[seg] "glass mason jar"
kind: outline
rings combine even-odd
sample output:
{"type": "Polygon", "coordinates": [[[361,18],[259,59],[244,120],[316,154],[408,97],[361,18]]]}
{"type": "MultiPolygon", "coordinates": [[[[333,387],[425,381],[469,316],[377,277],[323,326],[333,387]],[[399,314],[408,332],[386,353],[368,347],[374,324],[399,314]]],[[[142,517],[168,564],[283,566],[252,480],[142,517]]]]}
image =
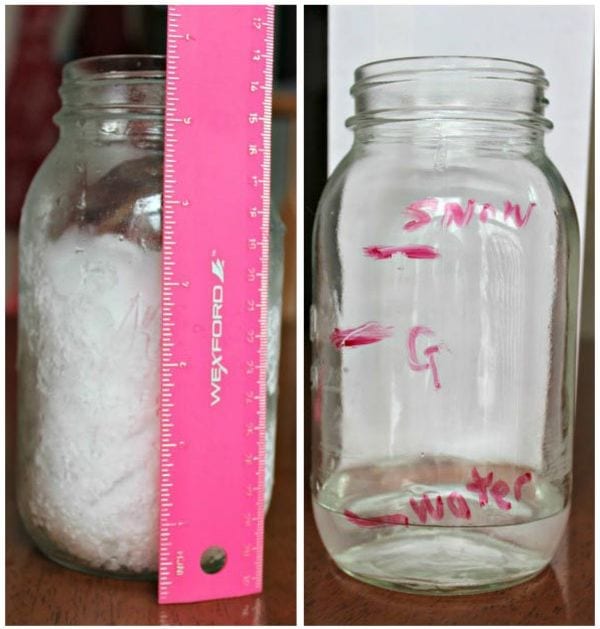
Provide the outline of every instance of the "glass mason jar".
{"type": "Polygon", "coordinates": [[[579,262],[578,227],[573,204],[563,180],[544,152],[543,134],[553,126],[544,116],[546,79],[542,70],[526,63],[488,58],[444,57],[387,60],[358,67],[353,89],[357,113],[348,122],[355,135],[353,147],[330,178],[319,204],[314,235],[314,299],[312,311],[313,462],[312,485],[315,520],[328,552],[343,571],[366,582],[403,591],[444,594],[500,589],[528,579],[543,570],[555,553],[568,518],[571,478],[579,262]]]}
{"type": "MultiPolygon", "coordinates": [[[[61,90],[62,108],[55,119],[60,128],[60,139],[33,180],[23,210],[20,239],[18,506],[26,529],[42,551],[61,564],[89,572],[143,578],[155,576],[157,567],[158,515],[159,361],[161,270],[161,214],[165,59],[157,56],[111,56],[79,60],[65,65],[61,90]]],[[[278,216],[273,216],[271,228],[271,278],[269,290],[269,337],[266,505],[272,492],[281,299],[282,236],[278,216]]]]}

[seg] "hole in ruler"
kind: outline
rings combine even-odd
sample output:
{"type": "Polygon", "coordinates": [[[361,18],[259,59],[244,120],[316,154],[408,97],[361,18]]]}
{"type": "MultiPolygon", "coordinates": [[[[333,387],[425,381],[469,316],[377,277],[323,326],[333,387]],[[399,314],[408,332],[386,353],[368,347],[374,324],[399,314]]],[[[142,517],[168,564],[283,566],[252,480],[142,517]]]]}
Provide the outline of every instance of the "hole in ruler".
{"type": "Polygon", "coordinates": [[[200,565],[203,571],[208,574],[214,574],[222,570],[226,563],[227,557],[225,550],[217,546],[211,546],[206,549],[201,556],[200,565]]]}

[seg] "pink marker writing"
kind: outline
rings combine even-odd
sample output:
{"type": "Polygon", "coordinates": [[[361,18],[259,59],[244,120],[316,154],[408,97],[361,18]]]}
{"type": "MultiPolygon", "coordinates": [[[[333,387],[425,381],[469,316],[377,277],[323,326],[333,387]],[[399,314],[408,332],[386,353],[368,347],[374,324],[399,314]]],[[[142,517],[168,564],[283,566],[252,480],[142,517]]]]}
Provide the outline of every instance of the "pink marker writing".
{"type": "Polygon", "coordinates": [[[410,204],[405,210],[413,217],[404,226],[404,230],[411,231],[418,229],[431,222],[431,217],[430,213],[434,212],[437,207],[437,198],[425,198],[427,199],[418,200],[410,204]]]}
{"type": "Polygon", "coordinates": [[[491,488],[490,492],[499,508],[503,510],[510,510],[512,506],[509,501],[504,500],[504,497],[509,494],[510,490],[509,486],[506,482],[502,480],[497,480],[491,488]]]}
{"type": "Polygon", "coordinates": [[[401,513],[381,516],[360,516],[349,510],[345,510],[344,515],[349,521],[358,526],[363,527],[375,527],[387,525],[401,525],[408,526],[409,520],[407,516],[401,513]]]}
{"type": "MultiPolygon", "coordinates": [[[[499,210],[492,204],[488,202],[478,202],[474,199],[467,199],[465,206],[456,201],[446,201],[442,198],[429,197],[412,202],[405,210],[409,217],[405,223],[403,229],[411,232],[422,228],[430,224],[434,217],[442,216],[441,224],[445,229],[454,226],[458,228],[466,228],[477,215],[480,222],[485,224],[490,218],[498,220],[499,210]]],[[[513,223],[516,228],[520,229],[526,226],[532,213],[536,206],[536,202],[530,202],[523,212],[520,204],[504,200],[504,211],[501,215],[505,224],[513,223]]]]}
{"type": "Polygon", "coordinates": [[[331,343],[338,349],[346,347],[353,347],[362,345],[373,344],[391,336],[393,332],[393,326],[384,326],[376,322],[368,322],[356,327],[344,329],[335,328],[330,336],[331,343]]]}
{"type": "Polygon", "coordinates": [[[532,210],[536,207],[536,203],[530,203],[524,215],[521,214],[521,209],[519,204],[513,204],[509,201],[504,202],[504,218],[507,223],[508,219],[511,215],[515,224],[518,228],[524,227],[527,223],[530,217],[532,210]]]}
{"type": "Polygon", "coordinates": [[[442,519],[444,515],[444,510],[442,497],[438,495],[435,502],[435,508],[426,493],[424,493],[418,503],[414,498],[410,498],[409,503],[411,507],[422,523],[426,523],[428,515],[433,519],[438,521],[442,519]]]}
{"type": "Polygon", "coordinates": [[[440,389],[441,387],[437,366],[434,355],[440,351],[440,345],[432,345],[426,348],[423,353],[427,359],[422,363],[417,356],[416,342],[418,337],[422,335],[430,336],[434,336],[434,332],[430,328],[423,326],[415,326],[410,329],[408,339],[409,367],[414,371],[423,371],[429,369],[431,370],[435,389],[440,389]]]}
{"type": "Polygon", "coordinates": [[[453,490],[447,498],[447,503],[450,510],[455,517],[465,519],[471,519],[471,512],[469,508],[468,504],[464,497],[459,493],[453,490]]]}
{"type": "Polygon", "coordinates": [[[480,506],[484,506],[488,504],[488,496],[487,492],[493,481],[493,472],[488,473],[485,477],[481,476],[476,468],[473,468],[471,473],[472,477],[472,482],[466,484],[466,489],[479,495],[479,502],[480,506]]]}
{"type": "Polygon", "coordinates": [[[366,256],[379,260],[389,259],[396,254],[400,254],[410,259],[434,259],[439,257],[440,255],[436,248],[428,245],[385,246],[383,245],[373,245],[362,248],[366,256]]]}
{"type": "Polygon", "coordinates": [[[522,486],[532,481],[532,476],[531,472],[526,472],[521,475],[515,480],[514,487],[514,494],[517,501],[520,501],[522,496],[522,486]]]}
{"type": "Polygon", "coordinates": [[[453,202],[446,202],[444,209],[444,215],[442,221],[442,226],[449,227],[454,222],[459,227],[464,227],[468,225],[473,216],[475,208],[475,202],[473,199],[469,199],[464,210],[460,204],[453,202]]]}
{"type": "MultiPolygon", "coordinates": [[[[418,500],[412,496],[409,500],[409,504],[415,516],[421,524],[427,524],[428,520],[439,521],[444,519],[446,505],[451,515],[458,519],[471,520],[472,514],[467,499],[456,490],[445,496],[437,494],[433,500],[424,492],[418,500]]],[[[499,479],[494,482],[494,472],[489,472],[482,476],[474,466],[471,471],[471,481],[465,484],[467,491],[477,494],[477,500],[481,509],[489,508],[494,505],[489,505],[488,491],[499,509],[507,511],[512,508],[511,501],[504,499],[510,494],[510,486],[505,480],[499,479]]],[[[371,527],[400,524],[408,527],[411,522],[408,516],[402,513],[396,513],[388,515],[366,516],[361,516],[349,510],[345,510],[344,515],[348,521],[360,527],[371,527]]],[[[515,500],[520,501],[522,497],[522,486],[533,481],[533,474],[529,471],[522,474],[515,479],[513,489],[515,500]]]]}
{"type": "MultiPolygon", "coordinates": [[[[471,472],[472,481],[466,484],[466,489],[471,492],[478,494],[480,507],[488,505],[488,490],[498,507],[503,510],[510,510],[512,507],[512,503],[504,498],[510,493],[510,487],[506,481],[499,479],[494,482],[494,473],[490,472],[482,477],[475,466],[471,472]]],[[[522,500],[522,487],[532,480],[532,472],[525,472],[516,478],[514,482],[513,490],[516,501],[522,500]]]]}

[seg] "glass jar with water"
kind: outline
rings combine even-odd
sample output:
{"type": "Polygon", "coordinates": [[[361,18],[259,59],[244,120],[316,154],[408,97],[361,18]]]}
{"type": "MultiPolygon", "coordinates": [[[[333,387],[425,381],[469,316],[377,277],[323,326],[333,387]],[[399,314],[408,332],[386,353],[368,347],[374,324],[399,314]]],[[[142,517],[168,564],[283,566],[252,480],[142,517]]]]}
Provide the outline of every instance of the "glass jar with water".
{"type": "Polygon", "coordinates": [[[398,590],[441,594],[464,593],[505,588],[535,576],[552,560],[568,518],[571,481],[579,259],[579,235],[575,211],[564,181],[544,151],[544,134],[553,126],[544,116],[546,79],[542,69],[522,62],[483,58],[451,57],[387,60],[359,67],[353,89],[357,113],[347,122],[356,135],[352,149],[332,175],[320,201],[314,235],[314,297],[311,315],[313,416],[313,505],[318,528],[327,550],[341,570],[363,581],[398,590]]]}

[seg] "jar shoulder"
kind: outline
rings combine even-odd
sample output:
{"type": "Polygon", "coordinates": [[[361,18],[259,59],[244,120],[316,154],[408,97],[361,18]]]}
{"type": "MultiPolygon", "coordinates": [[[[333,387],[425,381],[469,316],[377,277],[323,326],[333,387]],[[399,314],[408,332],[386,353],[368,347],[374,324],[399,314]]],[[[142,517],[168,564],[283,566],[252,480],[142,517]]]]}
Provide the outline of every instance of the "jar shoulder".
{"type": "Polygon", "coordinates": [[[577,226],[577,218],[571,197],[564,181],[555,166],[543,152],[530,155],[506,155],[502,154],[445,156],[404,147],[393,151],[369,151],[353,149],[340,164],[328,180],[319,204],[317,230],[337,223],[340,213],[361,215],[387,211],[393,208],[403,209],[415,201],[431,198],[452,202],[466,202],[470,199],[478,203],[496,205],[503,209],[504,203],[526,205],[531,201],[552,220],[565,221],[577,226]]]}
{"type": "Polygon", "coordinates": [[[33,239],[59,237],[72,227],[100,234],[111,233],[154,249],[160,249],[161,229],[163,159],[162,149],[137,147],[125,142],[101,143],[96,146],[87,142],[73,142],[61,140],[47,157],[37,173],[29,189],[22,212],[21,241],[29,242],[33,239]]]}

